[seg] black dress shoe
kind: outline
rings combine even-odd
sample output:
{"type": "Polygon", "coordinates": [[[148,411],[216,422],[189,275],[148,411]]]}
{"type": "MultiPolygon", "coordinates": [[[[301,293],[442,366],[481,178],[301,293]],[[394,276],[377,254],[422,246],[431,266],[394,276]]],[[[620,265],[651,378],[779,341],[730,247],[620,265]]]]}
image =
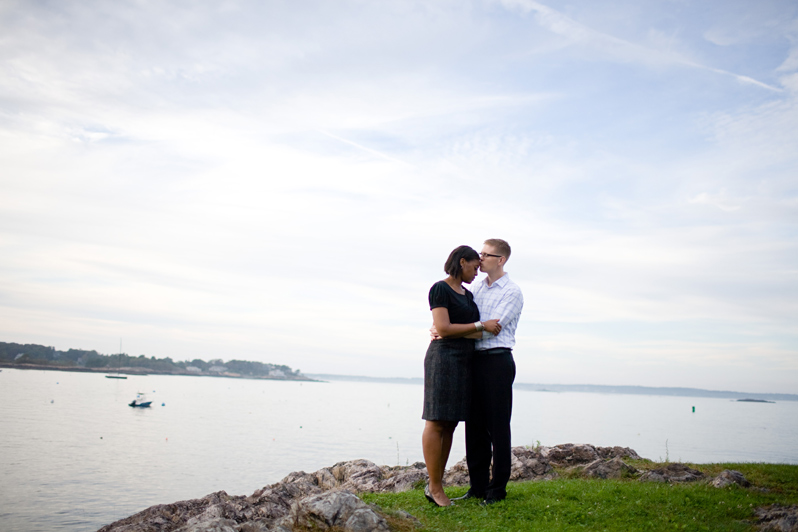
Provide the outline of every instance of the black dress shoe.
{"type": "Polygon", "coordinates": [[[471,490],[468,490],[464,495],[456,498],[451,498],[452,501],[466,500],[474,498],[478,498],[481,499],[485,497],[482,495],[478,495],[474,494],[471,490]]]}

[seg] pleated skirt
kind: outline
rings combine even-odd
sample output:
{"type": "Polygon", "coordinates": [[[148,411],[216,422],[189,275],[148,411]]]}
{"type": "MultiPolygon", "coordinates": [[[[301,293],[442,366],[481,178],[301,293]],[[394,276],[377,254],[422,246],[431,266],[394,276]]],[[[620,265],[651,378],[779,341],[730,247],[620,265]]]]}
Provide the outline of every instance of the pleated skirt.
{"type": "Polygon", "coordinates": [[[469,415],[471,396],[471,364],[474,351],[474,340],[460,338],[458,339],[447,339],[431,341],[426,353],[424,364],[424,405],[422,418],[426,420],[455,421],[465,421],[469,415]]]}

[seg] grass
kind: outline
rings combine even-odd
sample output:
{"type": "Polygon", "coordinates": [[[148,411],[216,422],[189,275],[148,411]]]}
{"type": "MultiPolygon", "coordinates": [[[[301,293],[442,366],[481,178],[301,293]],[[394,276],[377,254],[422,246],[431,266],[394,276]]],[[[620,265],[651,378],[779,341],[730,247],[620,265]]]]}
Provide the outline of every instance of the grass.
{"type": "MultiPolygon", "coordinates": [[[[419,519],[425,532],[454,532],[505,531],[522,532],[545,531],[749,531],[756,530],[754,508],[775,503],[798,504],[798,466],[773,464],[746,463],[742,464],[687,464],[711,477],[726,469],[741,471],[754,487],[745,489],[735,486],[719,489],[702,482],[672,485],[637,481],[633,479],[601,480],[562,477],[551,481],[534,481],[509,484],[507,500],[487,507],[481,507],[478,500],[459,501],[451,508],[436,508],[426,501],[421,489],[400,493],[374,493],[360,495],[366,502],[377,504],[389,514],[403,510],[419,519]]],[[[415,529],[407,520],[391,519],[392,524],[402,532],[408,532],[415,529]]],[[[664,465],[646,461],[635,461],[634,466],[640,469],[651,469],[664,465]]],[[[450,497],[465,494],[466,487],[446,489],[450,497]]]]}

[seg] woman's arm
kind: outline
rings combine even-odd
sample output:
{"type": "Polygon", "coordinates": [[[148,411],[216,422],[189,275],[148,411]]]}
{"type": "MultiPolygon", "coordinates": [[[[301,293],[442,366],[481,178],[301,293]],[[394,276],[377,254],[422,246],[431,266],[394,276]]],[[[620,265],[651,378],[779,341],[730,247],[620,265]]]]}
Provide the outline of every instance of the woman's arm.
{"type": "MultiPolygon", "coordinates": [[[[450,323],[448,309],[444,307],[437,307],[432,310],[434,327],[441,338],[459,338],[463,337],[476,338],[481,338],[481,330],[478,330],[475,323],[463,324],[454,324],[450,323]]],[[[502,326],[498,324],[498,320],[491,320],[483,323],[484,328],[490,330],[495,330],[497,335],[502,326]]]]}

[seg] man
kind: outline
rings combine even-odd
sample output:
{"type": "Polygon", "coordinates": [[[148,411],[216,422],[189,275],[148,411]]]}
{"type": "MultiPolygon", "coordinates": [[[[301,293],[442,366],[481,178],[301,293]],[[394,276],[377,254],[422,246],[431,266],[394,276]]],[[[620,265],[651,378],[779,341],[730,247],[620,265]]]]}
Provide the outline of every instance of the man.
{"type": "Polygon", "coordinates": [[[502,328],[499,334],[495,336],[485,331],[481,339],[477,339],[472,374],[473,391],[472,412],[466,423],[466,456],[470,479],[470,489],[461,499],[484,498],[483,505],[494,503],[506,498],[506,487],[511,473],[511,443],[510,424],[512,405],[512,387],[516,370],[512,352],[515,342],[515,333],[523,305],[523,296],[520,289],[503,270],[512,250],[506,241],[499,239],[485,240],[481,256],[480,270],[488,276],[473,287],[474,298],[480,311],[481,320],[498,319],[502,328]]]}

